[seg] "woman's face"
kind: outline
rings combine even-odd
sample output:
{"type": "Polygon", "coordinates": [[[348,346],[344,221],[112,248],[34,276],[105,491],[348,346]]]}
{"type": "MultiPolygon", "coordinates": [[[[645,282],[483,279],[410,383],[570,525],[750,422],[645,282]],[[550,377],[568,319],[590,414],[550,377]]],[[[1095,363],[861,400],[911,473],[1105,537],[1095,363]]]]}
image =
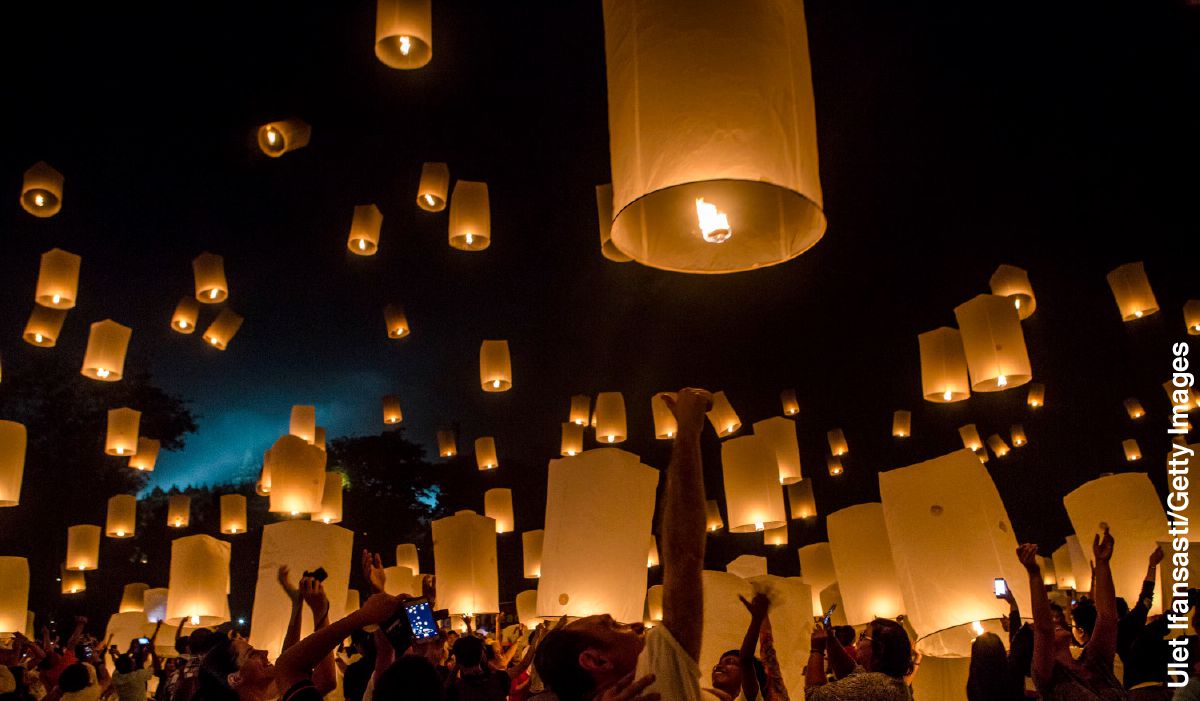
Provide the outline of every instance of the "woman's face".
{"type": "Polygon", "coordinates": [[[232,642],[237,655],[238,674],[243,685],[259,686],[269,683],[274,680],[274,667],[268,659],[268,652],[254,648],[246,640],[238,639],[232,642]]]}
{"type": "Polygon", "coordinates": [[[712,671],[711,679],[713,687],[720,689],[741,689],[742,677],[742,669],[739,657],[734,655],[725,655],[717,662],[712,671]]]}

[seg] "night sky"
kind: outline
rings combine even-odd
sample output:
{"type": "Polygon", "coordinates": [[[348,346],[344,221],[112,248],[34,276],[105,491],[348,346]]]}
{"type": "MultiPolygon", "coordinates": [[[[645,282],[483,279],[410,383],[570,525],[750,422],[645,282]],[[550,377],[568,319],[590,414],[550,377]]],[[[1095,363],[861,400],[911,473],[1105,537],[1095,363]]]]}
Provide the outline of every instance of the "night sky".
{"type": "MultiPolygon", "coordinates": [[[[374,58],[374,2],[227,2],[196,5],[23,3],[5,5],[0,23],[6,136],[1,154],[0,355],[6,368],[37,352],[82,355],[88,324],[109,317],[134,328],[127,367],[149,368],[164,387],[191,400],[201,428],[182,452],[161,456],[151,487],[220,482],[257,475],[263,450],[286,429],[291,404],[313,404],[330,437],[382,431],[380,396],[400,393],[407,435],[433,452],[435,431],[456,426],[463,453],[477,435],[495,435],[502,465],[491,482],[516,489],[517,531],[541,527],[546,460],[556,456],[571,394],[623,391],[631,439],[622,446],[665,468],[667,445],[652,440],[650,394],[693,384],[726,392],[745,424],[780,413],[779,390],[797,388],[802,459],[822,513],[878,497],[877,473],[961,448],[957,426],[974,421],[983,436],[1023,423],[1031,445],[988,464],[1021,538],[1054,547],[1069,530],[1061,495],[1102,472],[1127,470],[1119,441],[1137,437],[1147,458],[1139,466],[1163,489],[1169,343],[1183,338],[1182,304],[1199,296],[1196,226],[1200,9],[1175,0],[1091,4],[807,2],[827,235],[808,253],[770,269],[724,276],[689,276],[607,261],[599,252],[593,186],[610,181],[602,15],[599,1],[532,3],[434,2],[434,59],[420,71],[393,71],[374,58]],[[980,293],[1001,262],[1028,269],[1038,308],[1024,326],[1036,380],[1047,385],[1047,407],[1028,412],[1024,388],[939,406],[921,400],[917,334],[954,322],[953,307],[980,293]],[[453,177],[489,183],[493,242],[483,253],[460,252],[447,246],[447,212],[428,214],[414,204],[423,161],[447,161],[453,177]],[[247,320],[223,354],[167,327],[177,299],[193,294],[191,259],[204,250],[224,255],[232,308],[247,320]],[[56,246],[84,256],[79,297],[54,351],[35,350],[19,339],[32,304],[39,254],[56,246]],[[1119,264],[1143,259],[1163,311],[1137,323],[1122,324],[1104,275],[1119,264]],[[63,211],[49,220],[35,219],[17,206],[22,172],[43,159],[66,175],[63,211]],[[256,125],[293,115],[312,124],[311,145],[273,160],[253,146],[256,125]],[[487,395],[478,388],[478,344],[508,338],[513,358],[514,390],[487,395]],[[345,250],[352,208],[374,202],[384,214],[379,255],[362,259],[345,250]],[[843,477],[825,474],[825,430],[843,427],[850,446],[843,477]],[[386,338],[381,310],[387,302],[403,303],[414,332],[401,342],[386,338]],[[890,436],[892,411],[912,409],[914,438],[898,443],[890,436]],[[1127,419],[1121,401],[1139,397],[1150,415],[1138,425],[1127,419]]],[[[706,436],[708,496],[720,495],[717,441],[706,436]]],[[[823,538],[823,526],[794,526],[786,560],[797,545],[823,538]]],[[[201,328],[216,314],[204,307],[201,328]]]]}

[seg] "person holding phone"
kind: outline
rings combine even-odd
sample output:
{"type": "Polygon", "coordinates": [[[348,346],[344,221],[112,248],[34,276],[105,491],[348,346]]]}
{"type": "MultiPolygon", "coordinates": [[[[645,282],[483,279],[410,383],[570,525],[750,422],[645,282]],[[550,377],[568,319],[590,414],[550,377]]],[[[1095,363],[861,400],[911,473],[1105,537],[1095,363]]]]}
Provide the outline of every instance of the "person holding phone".
{"type": "Polygon", "coordinates": [[[160,620],[156,625],[152,635],[147,639],[132,641],[128,652],[115,657],[114,662],[115,671],[112,677],[109,689],[105,692],[105,697],[115,693],[119,701],[146,701],[149,680],[154,676],[161,673],[161,663],[155,651],[154,643],[162,624],[160,620]],[[146,666],[147,654],[151,662],[151,667],[146,666]]]}
{"type": "Polygon", "coordinates": [[[912,646],[907,633],[901,624],[893,620],[877,618],[867,625],[860,636],[856,648],[857,664],[835,639],[832,628],[824,620],[815,626],[811,640],[810,657],[806,672],[805,701],[910,701],[909,691],[904,678],[913,671],[912,646]],[[825,670],[827,660],[836,680],[829,683],[825,670]]]}

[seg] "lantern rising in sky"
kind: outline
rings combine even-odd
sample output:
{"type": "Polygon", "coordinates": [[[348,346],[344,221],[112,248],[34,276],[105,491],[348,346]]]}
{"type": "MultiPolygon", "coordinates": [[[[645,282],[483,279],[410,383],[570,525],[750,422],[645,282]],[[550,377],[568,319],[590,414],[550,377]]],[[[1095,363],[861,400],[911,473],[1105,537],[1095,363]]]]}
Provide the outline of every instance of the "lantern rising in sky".
{"type": "Polygon", "coordinates": [[[706,414],[717,435],[722,438],[732,435],[740,430],[742,423],[723,391],[713,392],[711,409],[706,414]]]}
{"type": "Polygon", "coordinates": [[[1189,335],[1200,335],[1200,300],[1188,300],[1183,307],[1183,314],[1186,328],[1189,335]]]}
{"type": "Polygon", "coordinates": [[[126,353],[132,330],[111,320],[107,319],[91,325],[81,374],[92,379],[107,382],[118,381],[122,378],[126,353]]]}
{"type": "Polygon", "coordinates": [[[311,135],[311,126],[300,119],[293,118],[285,120],[270,122],[259,127],[257,131],[257,142],[261,151],[268,156],[275,158],[308,145],[311,135]]]}
{"type": "Polygon", "coordinates": [[[938,403],[948,403],[962,401],[970,396],[970,387],[967,363],[961,335],[958,329],[942,327],[931,331],[920,334],[918,338],[920,354],[922,387],[923,397],[928,401],[938,403]]]}
{"type": "Polygon", "coordinates": [[[172,330],[182,334],[190,334],[195,331],[200,309],[198,301],[191,297],[182,297],[178,303],[172,316],[171,325],[172,330]]]}
{"type": "Polygon", "coordinates": [[[1030,382],[1032,372],[1018,313],[1008,298],[995,295],[979,295],[969,301],[958,306],[954,310],[958,322],[970,376],[972,392],[1002,391],[1030,382]]]}
{"type": "Polygon", "coordinates": [[[407,336],[410,332],[410,327],[403,306],[396,304],[387,304],[384,309],[385,322],[389,338],[398,339],[407,336]]]}
{"type": "Polygon", "coordinates": [[[1157,312],[1159,308],[1156,298],[1151,288],[1142,262],[1123,264],[1110,272],[1106,276],[1123,320],[1127,322],[1139,319],[1157,312]]]}
{"type": "Polygon", "coordinates": [[[561,438],[560,455],[565,456],[573,456],[582,452],[583,448],[583,436],[584,426],[570,422],[563,422],[561,426],[561,438]]]}
{"type": "Polygon", "coordinates": [[[1031,317],[1036,308],[1036,300],[1026,271],[1014,266],[1002,264],[995,271],[989,281],[992,294],[1008,298],[1016,310],[1021,320],[1031,317]]]}
{"type": "Polygon", "coordinates": [[[1030,383],[1027,398],[1027,403],[1030,408],[1036,409],[1044,406],[1045,400],[1045,388],[1043,384],[1039,383],[1030,383]]]}
{"type": "Polygon", "coordinates": [[[487,248],[490,244],[490,208],[487,182],[459,180],[455,183],[450,202],[449,229],[449,242],[452,248],[467,251],[479,251],[487,248]]]}
{"type": "Polygon", "coordinates": [[[399,395],[384,395],[382,402],[382,407],[384,423],[388,425],[393,425],[401,423],[403,419],[403,414],[401,409],[399,395]]]}
{"type": "Polygon", "coordinates": [[[223,308],[203,334],[203,338],[209,345],[218,350],[225,350],[232,339],[236,334],[244,321],[243,317],[227,308],[223,308]]]}
{"type": "Polygon", "coordinates": [[[377,254],[383,217],[377,206],[373,204],[355,206],[347,246],[351,253],[361,256],[369,256],[377,254]]]}
{"type": "Polygon", "coordinates": [[[192,263],[194,276],[195,296],[200,303],[207,304],[216,304],[222,302],[228,297],[229,289],[224,270],[224,262],[222,256],[204,252],[195,258],[192,263]]]}
{"type": "Polygon", "coordinates": [[[421,209],[431,212],[438,212],[445,209],[450,177],[447,164],[438,162],[428,162],[423,164],[418,188],[417,203],[421,209]]]}
{"type": "Polygon", "coordinates": [[[786,389],[781,391],[780,395],[783,413],[787,416],[793,416],[799,413],[799,405],[795,389],[786,389]]]}
{"type": "Polygon", "coordinates": [[[81,262],[81,257],[63,250],[56,248],[42,254],[36,288],[35,299],[39,305],[55,309],[69,309],[75,306],[81,262]]]}
{"type": "Polygon", "coordinates": [[[161,448],[161,441],[138,435],[136,451],[130,458],[128,466],[139,471],[153,471],[155,466],[158,455],[161,448]]]}
{"type": "Polygon", "coordinates": [[[47,348],[55,346],[67,314],[67,310],[54,309],[35,304],[24,330],[22,338],[25,342],[38,347],[47,348]]]}
{"type": "Polygon", "coordinates": [[[512,387],[512,372],[509,348],[507,340],[484,340],[481,345],[479,355],[481,388],[486,392],[504,392],[512,387]]]}
{"type": "Polygon", "coordinates": [[[10,507],[19,505],[27,443],[26,427],[20,423],[0,419],[0,507],[10,507]]]}
{"type": "Polygon", "coordinates": [[[597,395],[594,413],[596,440],[603,444],[613,444],[623,442],[627,436],[625,403],[623,395],[619,392],[602,392],[597,395]]]}
{"type": "Polygon", "coordinates": [[[64,176],[45,162],[37,162],[25,172],[21,191],[20,202],[23,209],[36,217],[45,218],[56,214],[61,210],[64,176]]]}
{"type": "Polygon", "coordinates": [[[418,69],[428,64],[432,56],[432,19],[431,0],[377,0],[375,36],[375,54],[380,61],[391,68],[406,70],[418,69]]]}

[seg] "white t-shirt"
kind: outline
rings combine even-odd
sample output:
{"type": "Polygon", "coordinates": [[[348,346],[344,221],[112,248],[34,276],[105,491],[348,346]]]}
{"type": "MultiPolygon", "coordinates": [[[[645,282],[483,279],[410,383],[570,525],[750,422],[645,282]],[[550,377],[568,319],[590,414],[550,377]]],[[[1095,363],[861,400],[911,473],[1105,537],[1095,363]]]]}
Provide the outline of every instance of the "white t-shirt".
{"type": "Polygon", "coordinates": [[[637,660],[635,680],[653,672],[657,679],[643,693],[658,692],[663,701],[712,701],[716,696],[700,689],[700,671],[698,663],[687,654],[664,626],[660,625],[653,628],[644,638],[645,645],[637,660]]]}

